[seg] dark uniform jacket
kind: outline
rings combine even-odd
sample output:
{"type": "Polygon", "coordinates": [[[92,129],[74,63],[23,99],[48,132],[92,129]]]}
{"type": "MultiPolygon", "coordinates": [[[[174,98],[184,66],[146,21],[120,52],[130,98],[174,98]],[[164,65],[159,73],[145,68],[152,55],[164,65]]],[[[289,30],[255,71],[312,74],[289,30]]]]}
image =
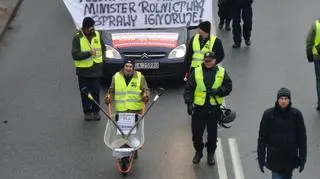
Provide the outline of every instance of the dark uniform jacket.
{"type": "MultiPolygon", "coordinates": [[[[184,95],[184,99],[186,104],[195,102],[194,101],[194,92],[196,88],[195,72],[194,70],[191,74],[190,78],[189,78],[185,87],[184,95]]],[[[209,69],[204,66],[204,64],[202,64],[203,73],[204,79],[203,78],[204,82],[206,89],[211,89],[215,81],[215,78],[218,67],[214,65],[214,67],[209,69]]],[[[224,79],[222,85],[218,90],[218,96],[224,97],[230,94],[232,90],[232,82],[225,69],[225,72],[224,79]]],[[[204,107],[212,108],[212,107],[209,100],[210,100],[210,95],[206,94],[206,101],[204,107]]],[[[195,109],[201,107],[195,105],[195,109]]]]}
{"type": "Polygon", "coordinates": [[[275,107],[270,108],[265,111],[262,118],[260,125],[258,143],[258,158],[259,162],[264,162],[266,153],[267,153],[266,163],[266,167],[275,172],[282,172],[291,171],[298,166],[300,160],[305,162],[307,154],[307,142],[306,131],[302,114],[298,109],[291,107],[291,103],[287,109],[281,109],[276,101],[275,107]]]}
{"type": "MultiPolygon", "coordinates": [[[[91,56],[90,52],[82,52],[80,46],[80,38],[83,36],[81,32],[77,32],[74,36],[73,38],[72,47],[72,54],[73,60],[84,60],[90,57],[91,56]]],[[[94,64],[92,67],[88,68],[76,68],[76,73],[78,76],[89,77],[102,77],[103,73],[103,63],[97,64],[98,63],[94,63],[94,64]]],[[[101,35],[100,42],[101,40],[101,47],[103,59],[105,59],[105,54],[106,48],[103,40],[101,35]]],[[[90,37],[87,39],[91,42],[92,37],[90,37]]]]}

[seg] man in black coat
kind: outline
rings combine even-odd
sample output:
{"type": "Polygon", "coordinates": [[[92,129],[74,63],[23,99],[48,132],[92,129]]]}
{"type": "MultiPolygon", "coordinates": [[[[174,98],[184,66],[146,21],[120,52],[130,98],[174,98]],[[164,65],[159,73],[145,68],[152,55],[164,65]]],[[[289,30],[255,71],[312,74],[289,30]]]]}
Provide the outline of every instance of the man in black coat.
{"type": "Polygon", "coordinates": [[[307,141],[306,130],[302,113],[297,108],[291,107],[291,98],[290,91],[286,88],[282,88],[278,91],[277,100],[274,107],[267,109],[264,113],[260,125],[258,143],[258,159],[261,172],[264,172],[264,166],[271,170],[273,179],[292,179],[292,173],[295,168],[299,168],[299,173],[304,170],[307,154],[307,141]]]}
{"type": "Polygon", "coordinates": [[[227,96],[231,93],[232,89],[232,82],[228,74],[223,67],[217,65],[217,56],[212,52],[208,52],[204,54],[204,62],[192,72],[190,77],[187,82],[184,93],[184,98],[187,105],[187,111],[189,115],[192,115],[192,125],[191,123],[193,145],[196,151],[193,161],[194,164],[198,164],[203,156],[203,149],[205,145],[207,148],[207,163],[210,165],[214,165],[214,154],[216,149],[217,135],[217,121],[221,119],[221,112],[220,105],[223,101],[223,97],[227,96]],[[207,143],[204,145],[202,137],[207,126],[207,143]],[[215,101],[214,97],[219,100],[215,101]]]}

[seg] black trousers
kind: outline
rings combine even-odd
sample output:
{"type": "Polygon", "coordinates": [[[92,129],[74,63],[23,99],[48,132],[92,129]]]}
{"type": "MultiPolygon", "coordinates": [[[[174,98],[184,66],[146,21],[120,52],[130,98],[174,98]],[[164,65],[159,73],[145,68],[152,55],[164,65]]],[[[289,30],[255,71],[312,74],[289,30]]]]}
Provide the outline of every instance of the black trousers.
{"type": "Polygon", "coordinates": [[[235,43],[241,43],[241,36],[244,35],[243,36],[245,40],[249,40],[251,36],[252,24],[252,18],[253,14],[252,12],[252,8],[251,4],[247,4],[249,5],[235,5],[233,8],[233,20],[232,25],[233,39],[235,43]],[[241,32],[241,27],[240,22],[241,24],[241,18],[243,21],[243,33],[242,35],[241,32]]]}
{"type": "MultiPolygon", "coordinates": [[[[92,95],[95,100],[100,104],[100,100],[99,96],[100,92],[100,78],[96,77],[86,77],[78,76],[79,90],[80,90],[85,87],[87,87],[89,91],[92,95]]],[[[86,95],[85,95],[80,92],[81,94],[81,98],[83,110],[84,113],[98,113],[100,110],[100,108],[88,99],[86,95]]]]}
{"type": "Polygon", "coordinates": [[[192,121],[191,125],[192,131],[192,135],[193,145],[196,151],[202,151],[205,145],[207,147],[207,152],[210,153],[214,153],[216,149],[217,144],[217,122],[218,120],[221,116],[221,112],[218,110],[209,110],[205,108],[201,108],[199,109],[195,108],[194,113],[192,117],[192,121]],[[206,144],[204,145],[203,141],[203,137],[204,131],[207,126],[207,140],[206,144]]]}
{"type": "Polygon", "coordinates": [[[227,21],[231,21],[232,17],[231,5],[230,5],[229,1],[224,3],[218,4],[218,15],[220,19],[220,22],[224,22],[225,20],[227,21]]]}

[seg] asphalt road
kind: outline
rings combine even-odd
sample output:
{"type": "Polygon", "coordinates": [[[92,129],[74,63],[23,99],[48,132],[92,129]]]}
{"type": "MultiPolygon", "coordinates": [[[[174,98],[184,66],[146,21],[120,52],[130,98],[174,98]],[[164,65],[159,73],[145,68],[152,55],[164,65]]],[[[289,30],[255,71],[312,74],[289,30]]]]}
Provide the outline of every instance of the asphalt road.
{"type": "MultiPolygon", "coordinates": [[[[116,170],[115,161],[111,152],[103,143],[103,138],[106,121],[85,123],[82,119],[81,106],[75,73],[70,53],[72,37],[75,29],[74,25],[62,1],[53,1],[33,0],[23,2],[10,30],[6,34],[0,45],[0,168],[1,178],[20,179],[56,178],[63,179],[86,179],[123,178],[116,170]]],[[[220,130],[219,137],[221,141],[225,165],[217,164],[219,166],[225,166],[229,179],[234,178],[237,171],[243,171],[243,178],[249,179],[260,178],[270,178],[270,171],[263,175],[259,172],[256,157],[256,148],[258,127],[263,110],[275,103],[277,90],[284,85],[292,91],[293,105],[301,109],[304,115],[308,134],[308,157],[305,171],[301,174],[295,173],[295,178],[319,178],[319,146],[320,124],[319,113],[315,110],[316,104],[314,68],[312,64],[308,64],[305,55],[305,36],[313,20],[319,16],[318,9],[320,2],[316,0],[303,1],[295,0],[286,0],[282,1],[270,0],[268,1],[255,1],[254,6],[254,22],[251,48],[244,47],[236,50],[231,48],[232,36],[230,32],[217,32],[222,41],[227,55],[223,63],[234,82],[233,92],[227,99],[227,104],[238,113],[237,121],[230,130],[220,130]],[[240,163],[235,169],[232,162],[237,157],[236,152],[231,155],[230,149],[234,149],[238,148],[240,163]],[[236,143],[229,143],[232,139],[236,139],[236,143]]],[[[194,166],[191,161],[194,153],[191,142],[190,119],[186,112],[186,107],[183,103],[183,86],[166,87],[166,93],[157,103],[146,118],[145,129],[146,142],[137,162],[128,178],[151,179],[169,179],[178,178],[193,179],[218,178],[223,179],[220,168],[207,166],[204,158],[199,166],[194,166]]]]}

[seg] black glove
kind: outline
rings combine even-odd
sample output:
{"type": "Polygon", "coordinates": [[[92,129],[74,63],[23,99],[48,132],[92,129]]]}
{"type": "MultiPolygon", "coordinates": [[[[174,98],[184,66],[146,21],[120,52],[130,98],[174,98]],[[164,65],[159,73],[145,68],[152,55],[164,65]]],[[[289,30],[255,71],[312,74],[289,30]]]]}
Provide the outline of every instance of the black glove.
{"type": "Polygon", "coordinates": [[[311,63],[314,61],[313,56],[313,54],[309,54],[311,55],[307,55],[308,62],[311,63]]]}
{"type": "Polygon", "coordinates": [[[299,173],[301,173],[304,169],[306,161],[305,159],[299,159],[299,173]]]}
{"type": "Polygon", "coordinates": [[[193,113],[193,104],[192,103],[188,103],[187,106],[187,113],[190,115],[194,114],[193,113]]]}
{"type": "Polygon", "coordinates": [[[221,92],[220,91],[219,89],[211,89],[207,90],[207,93],[212,96],[217,95],[221,92]]]}
{"type": "Polygon", "coordinates": [[[264,173],[265,161],[263,160],[259,160],[259,167],[261,172],[264,173]]]}

